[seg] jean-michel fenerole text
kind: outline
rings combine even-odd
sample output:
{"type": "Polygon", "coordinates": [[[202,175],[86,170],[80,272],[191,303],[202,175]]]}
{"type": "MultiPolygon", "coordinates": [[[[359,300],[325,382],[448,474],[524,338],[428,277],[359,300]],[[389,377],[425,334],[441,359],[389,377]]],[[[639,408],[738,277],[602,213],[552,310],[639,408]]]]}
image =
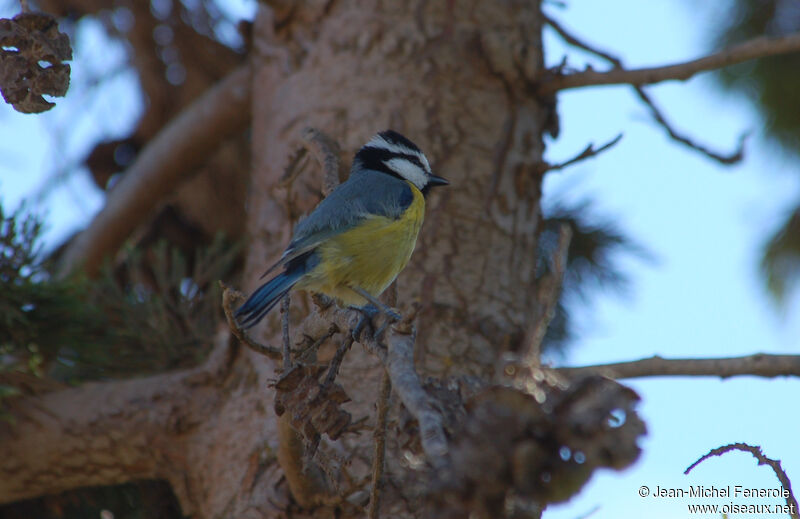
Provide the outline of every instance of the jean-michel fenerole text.
{"type": "Polygon", "coordinates": [[[651,494],[651,498],[782,498],[786,498],[790,495],[789,490],[782,488],[748,488],[741,485],[713,486],[694,485],[687,488],[666,488],[657,486],[651,494]]]}

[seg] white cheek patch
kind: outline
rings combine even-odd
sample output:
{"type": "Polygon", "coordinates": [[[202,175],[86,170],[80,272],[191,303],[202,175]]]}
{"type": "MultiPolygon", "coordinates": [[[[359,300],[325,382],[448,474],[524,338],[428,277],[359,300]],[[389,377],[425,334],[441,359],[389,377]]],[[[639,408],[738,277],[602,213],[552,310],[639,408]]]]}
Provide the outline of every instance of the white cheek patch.
{"type": "Polygon", "coordinates": [[[424,154],[420,153],[419,152],[418,156],[425,169],[426,172],[431,172],[431,168],[429,163],[428,160],[424,154]]]}
{"type": "Polygon", "coordinates": [[[425,171],[415,164],[403,158],[393,158],[384,162],[387,167],[394,171],[403,178],[414,184],[418,189],[422,190],[427,184],[427,175],[425,171]]]}

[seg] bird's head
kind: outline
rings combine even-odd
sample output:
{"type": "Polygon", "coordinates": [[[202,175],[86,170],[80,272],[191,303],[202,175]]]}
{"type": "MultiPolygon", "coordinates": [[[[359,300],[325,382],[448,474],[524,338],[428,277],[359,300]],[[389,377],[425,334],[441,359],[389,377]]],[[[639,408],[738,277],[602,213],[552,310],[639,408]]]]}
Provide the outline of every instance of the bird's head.
{"type": "Polygon", "coordinates": [[[419,148],[412,141],[395,131],[387,130],[377,134],[358,151],[353,164],[365,169],[371,169],[383,172],[411,182],[425,195],[431,187],[450,184],[447,180],[432,173],[428,159],[419,148]]]}

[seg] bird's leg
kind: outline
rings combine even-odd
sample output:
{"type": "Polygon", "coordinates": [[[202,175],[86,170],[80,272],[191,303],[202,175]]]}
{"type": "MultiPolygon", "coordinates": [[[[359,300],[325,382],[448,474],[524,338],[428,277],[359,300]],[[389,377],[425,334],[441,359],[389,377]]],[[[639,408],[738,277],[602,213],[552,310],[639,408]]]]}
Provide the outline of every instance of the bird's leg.
{"type": "Polygon", "coordinates": [[[366,326],[369,326],[370,330],[374,331],[374,326],[371,320],[377,315],[381,313],[374,305],[366,305],[361,307],[351,306],[351,308],[359,312],[361,316],[356,326],[352,329],[351,334],[354,340],[359,341],[360,336],[366,326]]]}
{"type": "Polygon", "coordinates": [[[355,292],[366,299],[370,304],[376,308],[388,318],[394,321],[398,321],[402,320],[402,316],[376,298],[368,292],[358,287],[349,287],[355,292]]]}
{"type": "Polygon", "coordinates": [[[385,321],[381,326],[373,335],[376,339],[380,340],[385,330],[389,324],[402,320],[402,316],[376,298],[371,294],[364,290],[358,287],[351,287],[352,290],[366,299],[370,304],[360,308],[362,313],[362,317],[353,333],[356,340],[362,331],[365,324],[365,316],[369,315],[370,326],[374,330],[372,323],[372,319],[379,313],[385,315],[385,321]]]}

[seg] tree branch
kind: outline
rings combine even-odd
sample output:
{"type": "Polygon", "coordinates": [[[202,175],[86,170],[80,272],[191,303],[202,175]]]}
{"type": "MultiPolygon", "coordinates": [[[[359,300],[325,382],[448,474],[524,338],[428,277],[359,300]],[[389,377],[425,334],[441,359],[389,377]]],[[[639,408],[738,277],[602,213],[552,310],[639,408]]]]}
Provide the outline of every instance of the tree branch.
{"type": "Polygon", "coordinates": [[[239,327],[234,316],[234,306],[238,306],[244,302],[245,298],[244,294],[228,287],[221,280],[219,284],[223,291],[222,298],[222,305],[225,317],[229,327],[234,336],[244,345],[253,351],[259,354],[264,355],[274,360],[279,360],[286,354],[281,350],[267,345],[263,345],[254,340],[247,335],[246,331],[239,327]]]}
{"type": "Polygon", "coordinates": [[[765,377],[790,376],[800,376],[800,355],[775,355],[761,353],[746,356],[725,358],[667,359],[658,356],[634,361],[579,367],[567,367],[557,368],[558,372],[571,377],[592,373],[596,373],[615,379],[662,376],[713,376],[723,378],[746,375],[765,377]]]}
{"type": "MultiPolygon", "coordinates": [[[[672,139],[721,163],[727,165],[733,164],[740,161],[743,156],[746,133],[741,136],[737,147],[734,152],[727,154],[716,152],[703,145],[697,143],[689,137],[675,130],[655,103],[653,99],[646,93],[642,86],[633,84],[633,88],[642,101],[648,106],[655,121],[664,128],[672,139]]],[[[600,50],[575,36],[553,19],[545,17],[546,22],[568,43],[597,56],[607,61],[613,65],[613,71],[624,71],[623,63],[619,58],[607,52],[600,50]]]]}
{"type": "Polygon", "coordinates": [[[749,452],[757,459],[760,465],[768,465],[773,471],[787,494],[785,497],[786,503],[790,510],[790,517],[796,519],[800,518],[797,501],[793,493],[790,479],[782,467],[780,461],[766,457],[759,446],[754,446],[743,443],[736,443],[713,449],[693,463],[683,472],[686,476],[698,465],[713,456],[720,456],[728,452],[735,451],[749,452]]]}
{"type": "Polygon", "coordinates": [[[563,169],[574,164],[593,157],[609,149],[617,144],[623,136],[621,132],[615,138],[598,148],[594,148],[594,143],[590,143],[584,150],[572,158],[563,162],[554,164],[544,163],[541,169],[541,173],[563,169]]]}
{"type": "Polygon", "coordinates": [[[187,479],[188,432],[215,413],[223,395],[219,388],[206,382],[223,379],[229,356],[227,341],[221,341],[204,365],[188,370],[129,380],[85,384],[81,386],[18,400],[14,407],[26,410],[14,425],[0,432],[0,503],[7,503],[82,487],[118,484],[139,479],[167,479],[179,500],[184,514],[189,515],[198,503],[190,497],[187,479]]]}
{"type": "Polygon", "coordinates": [[[340,148],[337,142],[329,136],[320,130],[311,127],[303,129],[303,138],[306,142],[306,146],[313,154],[323,169],[323,192],[324,196],[328,196],[340,183],[340,148]]]}
{"type": "Polygon", "coordinates": [[[536,310],[537,316],[526,333],[524,341],[524,349],[520,358],[523,365],[528,366],[538,366],[540,362],[541,345],[547,330],[555,314],[556,307],[561,294],[561,290],[568,257],[568,251],[573,232],[571,227],[567,223],[562,223],[559,229],[558,242],[551,258],[551,272],[539,280],[536,294],[537,306],[536,310]]]}
{"type": "Polygon", "coordinates": [[[389,400],[391,392],[391,381],[387,372],[384,371],[381,382],[381,386],[377,404],[378,412],[375,429],[373,434],[374,442],[370,498],[368,512],[368,519],[378,519],[380,515],[380,493],[383,486],[383,476],[386,444],[386,434],[387,418],[389,406],[389,400]]]}
{"type": "MultiPolygon", "coordinates": [[[[698,73],[716,69],[754,59],[796,52],[800,52],[800,33],[779,37],[763,37],[755,38],[716,53],[697,59],[665,66],[626,70],[619,66],[603,72],[589,69],[578,73],[557,75],[547,78],[538,85],[537,92],[541,96],[551,95],[559,91],[574,88],[590,86],[624,84],[639,86],[671,80],[686,80],[698,73]]],[[[558,31],[552,21],[548,19],[548,23],[558,31]]]]}
{"type": "Polygon", "coordinates": [[[728,154],[716,152],[703,145],[697,143],[689,137],[675,130],[649,95],[643,88],[634,86],[634,89],[642,100],[649,108],[653,117],[667,132],[672,139],[704,155],[725,165],[730,165],[741,161],[744,155],[744,146],[748,136],[748,132],[743,133],[740,137],[735,150],[728,154]]]}
{"type": "Polygon", "coordinates": [[[196,100],[161,130],[149,143],[108,194],[106,203],[87,228],[72,241],[66,250],[59,271],[62,277],[82,267],[90,275],[95,273],[108,255],[113,254],[142,220],[153,211],[163,199],[189,178],[226,139],[246,128],[250,120],[250,65],[243,65],[235,70],[196,100]]]}
{"type": "Polygon", "coordinates": [[[393,329],[388,338],[388,354],[384,364],[391,380],[392,386],[397,393],[406,408],[418,421],[420,438],[422,448],[431,464],[435,467],[441,466],[448,451],[448,445],[444,432],[442,414],[433,407],[430,398],[422,387],[420,379],[414,368],[413,350],[416,333],[406,334],[395,333],[393,329]]]}
{"type": "MultiPolygon", "coordinates": [[[[386,347],[373,335],[365,332],[361,334],[360,343],[380,359],[390,376],[392,387],[410,413],[418,420],[422,447],[429,461],[436,467],[446,463],[444,458],[448,451],[448,445],[444,432],[442,414],[435,409],[414,368],[413,354],[415,338],[415,332],[410,324],[416,316],[416,312],[409,312],[400,323],[389,326],[385,338],[386,347]]],[[[334,305],[329,305],[323,308],[318,308],[305,319],[295,331],[296,344],[308,338],[320,337],[327,334],[332,324],[342,330],[353,330],[362,315],[358,311],[350,309],[340,309],[334,305]]]]}

